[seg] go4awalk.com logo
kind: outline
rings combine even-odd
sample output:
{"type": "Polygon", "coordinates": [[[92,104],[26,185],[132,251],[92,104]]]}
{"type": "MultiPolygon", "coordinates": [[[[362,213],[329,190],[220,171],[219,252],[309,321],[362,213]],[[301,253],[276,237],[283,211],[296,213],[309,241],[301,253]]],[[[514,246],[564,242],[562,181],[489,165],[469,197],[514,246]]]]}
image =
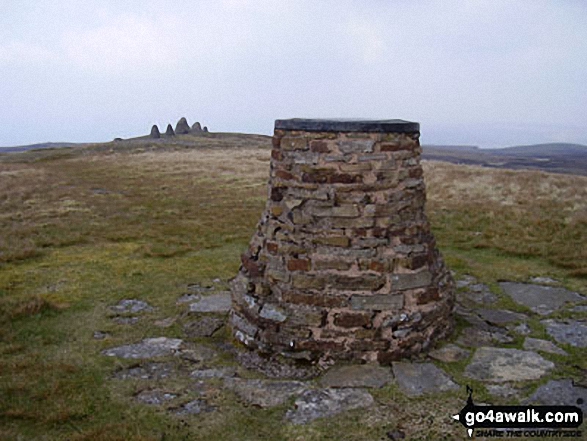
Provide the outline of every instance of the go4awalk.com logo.
{"type": "Polygon", "coordinates": [[[583,422],[582,410],[575,406],[502,406],[474,405],[472,397],[472,389],[467,385],[468,398],[466,406],[457,414],[452,417],[466,427],[469,437],[474,436],[509,438],[519,437],[570,438],[581,438],[582,433],[578,428],[583,422]]]}

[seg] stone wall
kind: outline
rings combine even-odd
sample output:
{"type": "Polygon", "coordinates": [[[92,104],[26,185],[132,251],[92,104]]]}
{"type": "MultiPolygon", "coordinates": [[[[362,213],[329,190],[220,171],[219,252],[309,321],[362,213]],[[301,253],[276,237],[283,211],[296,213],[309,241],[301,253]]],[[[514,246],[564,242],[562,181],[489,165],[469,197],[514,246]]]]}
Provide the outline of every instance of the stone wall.
{"type": "Polygon", "coordinates": [[[277,120],[273,141],[267,206],[247,251],[243,254],[241,268],[231,287],[233,304],[230,320],[234,336],[247,346],[263,351],[310,359],[326,356],[341,359],[360,359],[385,363],[420,352],[436,339],[446,336],[452,328],[451,313],[454,301],[453,282],[436,248],[424,210],[425,188],[420,164],[419,125],[399,120],[383,121],[367,121],[277,120]]]}

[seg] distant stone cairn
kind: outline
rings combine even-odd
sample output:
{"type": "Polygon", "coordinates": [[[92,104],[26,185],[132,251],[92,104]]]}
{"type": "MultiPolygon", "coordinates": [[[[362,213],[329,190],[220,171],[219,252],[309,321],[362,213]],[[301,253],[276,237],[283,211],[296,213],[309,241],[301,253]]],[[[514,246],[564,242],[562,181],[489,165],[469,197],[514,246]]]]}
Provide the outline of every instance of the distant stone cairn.
{"type": "Polygon", "coordinates": [[[165,135],[170,136],[175,136],[175,133],[171,124],[168,124],[165,134],[165,135]]]}
{"type": "Polygon", "coordinates": [[[191,130],[193,132],[200,132],[202,131],[202,127],[200,123],[201,122],[197,122],[192,125],[191,130]]]}
{"type": "Polygon", "coordinates": [[[180,134],[188,134],[190,131],[190,126],[189,126],[185,117],[182,117],[178,122],[175,129],[175,133],[179,135],[180,134]]]}
{"type": "Polygon", "coordinates": [[[161,135],[157,125],[153,125],[150,134],[150,138],[157,139],[159,139],[161,135]]]}
{"type": "Polygon", "coordinates": [[[204,126],[203,128],[203,132],[204,132],[208,133],[208,129],[207,126],[204,126]]]}

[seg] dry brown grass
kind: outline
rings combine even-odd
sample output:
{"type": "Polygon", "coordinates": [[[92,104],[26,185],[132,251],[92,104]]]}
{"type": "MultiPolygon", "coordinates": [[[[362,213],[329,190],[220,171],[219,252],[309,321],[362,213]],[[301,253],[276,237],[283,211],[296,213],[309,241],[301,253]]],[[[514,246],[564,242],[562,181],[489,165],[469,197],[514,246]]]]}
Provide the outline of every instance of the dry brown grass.
{"type": "Polygon", "coordinates": [[[587,177],[571,175],[553,174],[536,171],[515,171],[466,166],[431,161],[424,163],[428,194],[428,210],[432,223],[439,231],[442,242],[459,247],[497,250],[511,255],[544,259],[556,266],[570,270],[570,276],[587,277],[587,177]]]}

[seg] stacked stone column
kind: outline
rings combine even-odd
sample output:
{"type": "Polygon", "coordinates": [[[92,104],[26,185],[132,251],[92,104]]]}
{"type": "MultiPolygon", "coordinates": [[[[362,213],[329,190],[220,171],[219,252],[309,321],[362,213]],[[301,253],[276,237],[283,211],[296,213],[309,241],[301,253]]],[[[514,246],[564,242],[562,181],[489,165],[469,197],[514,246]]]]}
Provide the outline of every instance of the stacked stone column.
{"type": "Polygon", "coordinates": [[[267,206],[247,250],[243,255],[240,271],[231,284],[233,309],[229,318],[233,333],[241,343],[260,351],[307,359],[330,357],[337,359],[358,359],[385,363],[418,353],[437,339],[446,336],[452,328],[451,313],[454,301],[453,281],[439,254],[424,211],[425,189],[420,161],[419,124],[399,120],[371,121],[293,119],[276,121],[272,152],[267,206]]]}

